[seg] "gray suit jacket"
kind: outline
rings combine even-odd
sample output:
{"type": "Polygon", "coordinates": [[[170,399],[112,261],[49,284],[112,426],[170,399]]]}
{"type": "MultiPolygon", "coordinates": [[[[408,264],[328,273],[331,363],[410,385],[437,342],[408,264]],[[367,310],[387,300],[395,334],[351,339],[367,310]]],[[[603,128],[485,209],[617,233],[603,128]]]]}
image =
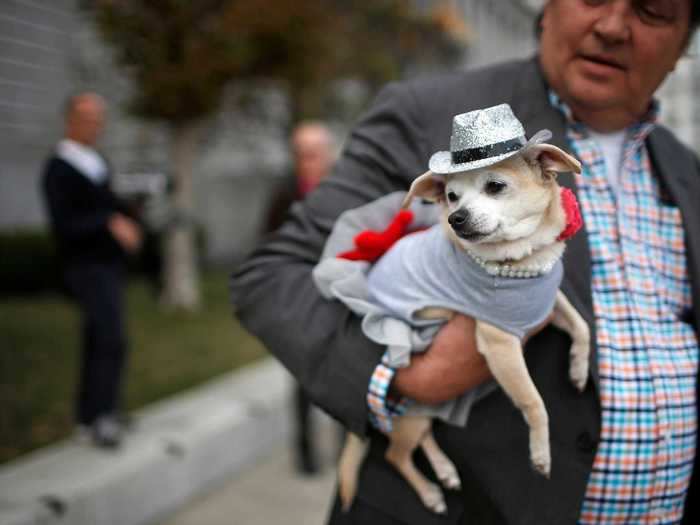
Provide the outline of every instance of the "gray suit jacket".
{"type": "MultiPolygon", "coordinates": [[[[295,205],[287,222],[233,274],[232,297],[241,321],[289,368],[315,402],[356,433],[367,433],[366,395],[370,377],[384,350],[363,338],[358,320],[341,303],[324,301],[309,276],[322,251],[325,239],[339,214],[393,191],[407,189],[412,179],[425,171],[431,153],[448,149],[453,115],[507,101],[524,125],[528,136],[545,127],[554,132],[553,142],[566,150],[565,123],[561,114],[549,105],[546,86],[536,59],[506,63],[473,72],[465,72],[392,85],[384,89],[351,134],[335,171],[306,201],[295,205]]],[[[361,474],[358,499],[406,524],[458,523],[559,524],[576,523],[599,437],[600,415],[595,347],[592,353],[592,380],[583,395],[576,392],[567,379],[569,337],[550,327],[528,342],[526,357],[529,369],[549,411],[552,453],[552,479],[545,480],[529,467],[527,430],[520,414],[500,389],[475,406],[466,429],[437,424],[435,430],[438,441],[458,467],[464,486],[462,493],[448,495],[449,517],[439,519],[426,511],[406,483],[382,460],[385,439],[372,431],[372,445],[361,474]]],[[[700,172],[697,158],[661,126],[647,138],[654,167],[669,200],[680,207],[684,221],[694,308],[686,320],[700,331],[700,172]]],[[[564,260],[565,274],[562,289],[594,329],[590,276],[590,259],[586,234],[584,230],[569,241],[564,260]]],[[[688,501],[685,523],[697,519],[697,462],[688,501]]],[[[564,173],[559,183],[576,191],[573,176],[564,173]]]]}

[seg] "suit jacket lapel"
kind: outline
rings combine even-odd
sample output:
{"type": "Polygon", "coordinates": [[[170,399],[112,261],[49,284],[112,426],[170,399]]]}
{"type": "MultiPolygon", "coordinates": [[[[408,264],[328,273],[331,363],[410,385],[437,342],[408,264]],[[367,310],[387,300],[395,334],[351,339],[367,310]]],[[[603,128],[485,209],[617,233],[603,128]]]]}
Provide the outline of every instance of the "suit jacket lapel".
{"type": "MultiPolygon", "coordinates": [[[[527,136],[531,136],[541,129],[548,129],[553,133],[552,143],[566,151],[572,150],[567,140],[565,119],[561,112],[551,106],[545,81],[540,69],[538,59],[533,59],[528,65],[513,93],[514,111],[525,127],[527,136]]],[[[587,230],[584,222],[582,229],[569,241],[563,258],[565,273],[561,288],[567,297],[588,323],[591,330],[591,350],[590,363],[591,375],[597,388],[599,382],[595,338],[595,321],[591,288],[591,265],[587,230]]],[[[561,186],[568,188],[578,196],[574,175],[570,173],[559,174],[558,181],[561,186]]]]}

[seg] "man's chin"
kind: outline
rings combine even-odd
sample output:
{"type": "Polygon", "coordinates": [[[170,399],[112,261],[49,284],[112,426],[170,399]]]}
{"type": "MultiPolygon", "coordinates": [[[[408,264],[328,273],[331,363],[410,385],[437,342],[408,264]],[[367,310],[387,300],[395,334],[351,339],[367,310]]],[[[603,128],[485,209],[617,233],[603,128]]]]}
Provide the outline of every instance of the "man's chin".
{"type": "Polygon", "coordinates": [[[626,103],[624,95],[627,91],[625,85],[617,79],[609,78],[596,78],[580,73],[569,79],[567,93],[562,94],[562,98],[571,105],[577,107],[592,110],[602,111],[608,109],[618,108],[626,103]]]}

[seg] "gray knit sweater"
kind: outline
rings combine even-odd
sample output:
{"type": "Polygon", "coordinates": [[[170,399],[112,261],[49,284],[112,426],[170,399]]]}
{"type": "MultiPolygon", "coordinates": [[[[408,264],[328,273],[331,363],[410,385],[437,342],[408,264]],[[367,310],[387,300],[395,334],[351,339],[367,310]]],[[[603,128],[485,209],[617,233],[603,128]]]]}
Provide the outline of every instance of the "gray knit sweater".
{"type": "MultiPolygon", "coordinates": [[[[362,327],[368,338],[387,347],[384,362],[391,367],[403,367],[409,365],[411,353],[426,351],[444,320],[418,320],[414,313],[425,307],[443,307],[488,322],[520,338],[544,321],[552,310],[563,271],[560,261],[546,275],[530,278],[508,278],[491,276],[470,257],[447,239],[440,225],[436,225],[440,207],[415,200],[411,208],[415,217],[413,227],[429,229],[403,237],[373,266],[366,262],[337,259],[336,255],[353,247],[353,236],[363,229],[383,229],[399,209],[404,193],[399,191],[357,209],[346,212],[339,218],[327,242],[322,259],[313,272],[314,281],[326,298],[339,300],[363,318],[362,327]]],[[[455,400],[435,406],[411,405],[410,413],[437,417],[451,424],[465,425],[473,403],[498,388],[494,381],[467,393],[455,400]]]]}

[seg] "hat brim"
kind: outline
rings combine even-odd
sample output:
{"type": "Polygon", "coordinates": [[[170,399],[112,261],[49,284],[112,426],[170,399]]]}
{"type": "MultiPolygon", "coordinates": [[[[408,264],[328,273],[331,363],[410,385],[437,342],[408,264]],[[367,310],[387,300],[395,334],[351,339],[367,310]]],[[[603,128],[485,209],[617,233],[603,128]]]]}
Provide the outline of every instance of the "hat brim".
{"type": "Polygon", "coordinates": [[[520,153],[523,150],[521,149],[500,155],[469,162],[457,164],[453,164],[451,151],[442,151],[434,153],[429,161],[429,169],[433,174],[444,175],[474,170],[495,164],[520,153]]]}
{"type": "Polygon", "coordinates": [[[452,155],[450,151],[441,151],[433,154],[429,161],[429,169],[433,174],[444,175],[474,170],[496,164],[506,159],[516,155],[521,154],[531,147],[542,143],[550,139],[552,135],[549,130],[545,129],[539,131],[534,135],[520,148],[510,152],[495,156],[464,163],[454,164],[452,161],[452,155]]]}

